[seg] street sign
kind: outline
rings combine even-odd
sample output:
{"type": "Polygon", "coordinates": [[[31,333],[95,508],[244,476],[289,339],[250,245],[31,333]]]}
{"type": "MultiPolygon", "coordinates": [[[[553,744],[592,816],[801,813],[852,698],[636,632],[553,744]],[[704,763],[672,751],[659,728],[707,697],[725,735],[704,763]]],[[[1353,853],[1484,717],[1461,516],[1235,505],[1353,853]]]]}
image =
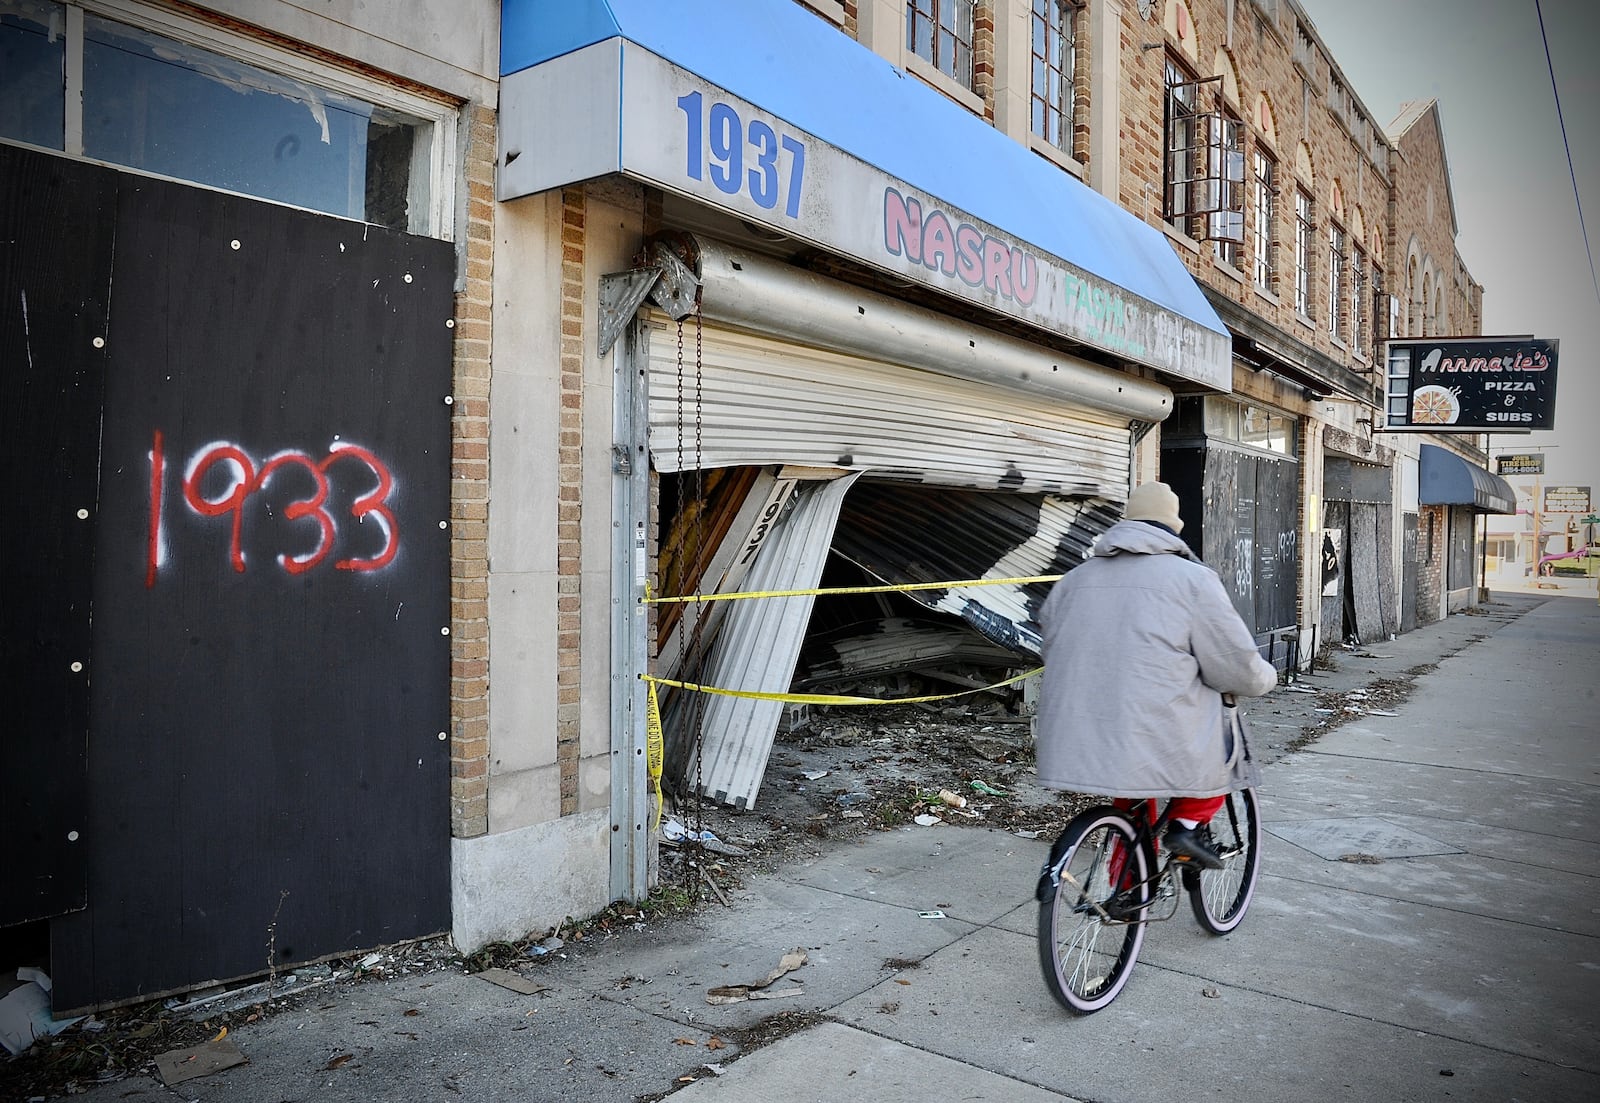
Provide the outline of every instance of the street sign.
{"type": "Polygon", "coordinates": [[[1521,337],[1441,337],[1389,341],[1387,345],[1386,429],[1393,431],[1452,433],[1501,432],[1554,429],[1558,340],[1521,337]]]}
{"type": "Polygon", "coordinates": [[[1497,473],[1502,476],[1529,475],[1544,474],[1544,456],[1540,452],[1531,454],[1508,454],[1497,457],[1497,473]]]}

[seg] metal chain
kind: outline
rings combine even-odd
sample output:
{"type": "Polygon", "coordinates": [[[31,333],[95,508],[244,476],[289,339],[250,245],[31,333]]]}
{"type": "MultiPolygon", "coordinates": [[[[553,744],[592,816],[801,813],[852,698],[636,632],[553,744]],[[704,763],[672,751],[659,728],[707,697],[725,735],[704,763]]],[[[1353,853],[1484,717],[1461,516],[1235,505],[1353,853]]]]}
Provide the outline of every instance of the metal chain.
{"type": "MultiPolygon", "coordinates": [[[[674,527],[681,531],[685,515],[684,444],[684,401],[685,395],[683,322],[680,318],[677,323],[676,384],[677,470],[674,527]]],[[[688,615],[679,615],[675,630],[678,637],[680,664],[689,657],[688,615]]],[[[681,589],[683,574],[682,542],[679,547],[677,588],[681,589]]],[[[687,716],[680,712],[685,722],[683,730],[687,730],[687,716]]]]}
{"type": "MultiPolygon", "coordinates": [[[[693,561],[696,565],[694,594],[698,598],[702,595],[703,572],[700,567],[703,558],[704,524],[706,508],[703,457],[703,319],[699,292],[697,288],[694,306],[695,335],[694,398],[694,460],[695,498],[697,509],[693,537],[693,561]]],[[[703,726],[705,703],[703,694],[695,693],[690,696],[694,703],[692,729],[695,749],[694,780],[691,790],[694,794],[693,829],[697,839],[702,838],[704,827],[703,798],[703,726]]],[[[704,658],[705,654],[701,617],[697,616],[697,629],[695,633],[694,680],[697,684],[705,684],[704,658]]]]}

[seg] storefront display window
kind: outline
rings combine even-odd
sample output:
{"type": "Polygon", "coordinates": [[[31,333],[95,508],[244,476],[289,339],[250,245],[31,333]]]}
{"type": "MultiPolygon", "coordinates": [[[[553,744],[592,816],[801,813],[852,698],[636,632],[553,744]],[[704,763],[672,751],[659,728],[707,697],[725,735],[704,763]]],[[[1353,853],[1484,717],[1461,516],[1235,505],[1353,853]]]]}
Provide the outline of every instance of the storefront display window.
{"type": "Polygon", "coordinates": [[[0,0],[0,136],[90,159],[415,233],[447,237],[449,224],[434,183],[449,128],[439,125],[450,109],[432,104],[432,116],[315,82],[303,74],[279,73],[201,45],[65,4],[34,0],[0,0]],[[82,94],[66,94],[74,84],[82,94]]]}

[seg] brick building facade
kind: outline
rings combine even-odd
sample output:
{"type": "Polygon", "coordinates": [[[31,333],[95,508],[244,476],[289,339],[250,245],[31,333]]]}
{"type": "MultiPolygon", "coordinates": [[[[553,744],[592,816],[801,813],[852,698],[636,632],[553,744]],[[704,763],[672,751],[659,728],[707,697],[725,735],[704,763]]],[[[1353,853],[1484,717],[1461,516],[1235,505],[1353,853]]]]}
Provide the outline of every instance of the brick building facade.
{"type": "MultiPolygon", "coordinates": [[[[1014,311],[1008,273],[938,286],[811,231],[758,223],[783,198],[761,191],[762,159],[698,194],[604,165],[521,190],[509,183],[578,153],[590,100],[566,101],[567,137],[524,151],[533,124],[504,105],[522,35],[578,33],[551,6],[406,0],[401,18],[311,16],[290,2],[82,2],[73,12],[124,17],[237,59],[303,57],[315,64],[297,78],[425,113],[432,144],[414,163],[451,200],[408,231],[453,242],[456,256],[449,421],[449,654],[448,799],[450,924],[463,951],[589,912],[640,886],[645,728],[634,657],[621,643],[633,579],[653,576],[671,534],[660,469],[649,469],[637,549],[621,503],[651,457],[621,446],[632,379],[608,343],[616,304],[601,292],[603,278],[639,269],[646,245],[664,231],[731,243],[782,276],[802,267],[811,285],[862,290],[876,309],[957,331],[956,353],[987,340],[1083,377],[1058,420],[1111,457],[1092,461],[1127,484],[1160,477],[1180,488],[1197,548],[1216,564],[1265,651],[1282,667],[1353,635],[1368,639],[1436,618],[1472,597],[1446,567],[1471,513],[1417,503],[1418,436],[1383,433],[1383,340],[1393,334],[1477,333],[1483,292],[1461,263],[1438,105],[1420,104],[1385,129],[1366,109],[1295,0],[760,0],[752,10],[804,17],[848,49],[849,70],[915,83],[918,118],[981,120],[983,144],[998,133],[1042,202],[1098,218],[1064,236],[1154,242],[1199,291],[1214,329],[1166,345],[1014,311]],[[1128,414],[1116,393],[1149,395],[1159,412],[1128,414]]],[[[1137,287],[1139,264],[1125,282],[1095,283],[1095,308],[1154,317],[1168,277],[1137,287]]],[[[756,158],[783,129],[728,96],[711,124],[745,121],[756,158]]],[[[988,249],[1050,256],[1028,237],[954,217],[988,249]]],[[[734,21],[749,13],[733,0],[693,0],[691,11],[734,21]]],[[[1474,437],[1439,438],[1466,461],[1485,462],[1474,437]]],[[[698,371],[700,315],[690,314],[688,362],[698,371]]],[[[712,327],[720,356],[746,338],[712,327]]],[[[939,152],[950,163],[981,159],[955,146],[939,152]]],[[[1196,312],[1171,311],[1162,324],[1187,327],[1196,312]]],[[[732,161],[717,130],[706,149],[732,161]]],[[[647,21],[649,4],[613,3],[647,21]]]]}

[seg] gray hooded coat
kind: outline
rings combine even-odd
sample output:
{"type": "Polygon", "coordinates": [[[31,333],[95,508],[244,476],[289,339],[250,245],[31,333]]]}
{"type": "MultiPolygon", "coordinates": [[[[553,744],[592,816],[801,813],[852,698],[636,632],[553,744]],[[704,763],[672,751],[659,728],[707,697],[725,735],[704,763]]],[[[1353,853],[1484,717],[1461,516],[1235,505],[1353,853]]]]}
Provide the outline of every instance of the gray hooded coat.
{"type": "Polygon", "coordinates": [[[1122,797],[1215,796],[1253,783],[1253,773],[1220,695],[1260,696],[1277,684],[1275,668],[1264,661],[1214,571],[1197,560],[1178,536],[1141,521],[1121,521],[1101,536],[1091,557],[1056,584],[1041,608],[1043,675],[1036,731],[1038,778],[1045,787],[1122,797]]]}

